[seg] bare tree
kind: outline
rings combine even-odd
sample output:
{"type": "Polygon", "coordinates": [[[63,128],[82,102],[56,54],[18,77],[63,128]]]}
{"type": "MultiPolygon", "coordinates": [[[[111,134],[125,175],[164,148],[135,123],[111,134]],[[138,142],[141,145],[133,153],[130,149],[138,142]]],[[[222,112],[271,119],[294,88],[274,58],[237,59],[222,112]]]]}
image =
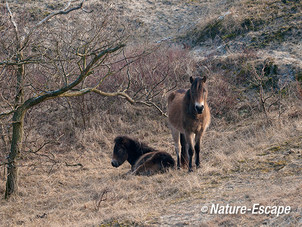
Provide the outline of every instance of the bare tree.
{"type": "Polygon", "coordinates": [[[0,42],[0,69],[1,93],[0,119],[6,119],[12,126],[12,135],[9,155],[7,162],[7,176],[5,198],[8,198],[18,190],[18,165],[17,160],[21,153],[22,147],[25,115],[29,109],[47,100],[62,97],[80,96],[92,92],[105,96],[121,96],[131,103],[136,102],[123,91],[109,92],[103,92],[99,88],[104,79],[114,73],[107,61],[112,58],[125,46],[125,39],[124,28],[118,24],[114,24],[112,18],[102,15],[100,20],[84,9],[84,0],[72,4],[70,0],[64,9],[51,13],[37,23],[25,24],[26,18],[16,17],[8,2],[2,9],[4,13],[1,19],[0,42]],[[90,18],[84,21],[83,17],[90,18]]]}

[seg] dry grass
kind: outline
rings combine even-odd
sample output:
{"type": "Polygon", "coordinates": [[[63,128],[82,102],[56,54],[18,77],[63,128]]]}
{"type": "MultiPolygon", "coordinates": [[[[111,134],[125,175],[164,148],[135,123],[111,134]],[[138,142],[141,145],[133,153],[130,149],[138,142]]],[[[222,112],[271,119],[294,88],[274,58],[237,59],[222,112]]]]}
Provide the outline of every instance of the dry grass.
{"type": "MultiPolygon", "coordinates": [[[[302,134],[301,119],[287,122],[282,125],[282,130],[278,130],[278,126],[267,126],[260,121],[250,120],[226,127],[213,127],[208,131],[203,143],[201,168],[188,175],[187,170],[173,170],[168,173],[149,177],[126,175],[130,168],[128,163],[117,169],[113,168],[110,163],[114,136],[131,130],[130,136],[138,138],[159,149],[173,153],[173,148],[171,135],[165,126],[165,118],[154,120],[141,116],[136,119],[137,123],[134,127],[128,120],[119,121],[119,131],[115,127],[114,118],[104,118],[101,124],[98,119],[92,119],[96,126],[84,131],[78,129],[75,131],[76,143],[82,147],[70,146],[70,149],[57,151],[58,147],[50,145],[45,152],[39,153],[39,155],[27,154],[26,159],[21,161],[20,176],[20,189],[19,194],[8,201],[2,200],[1,205],[1,226],[13,226],[17,225],[34,226],[85,226],[110,225],[114,223],[132,226],[136,223],[140,225],[174,225],[178,223],[187,224],[220,224],[224,222],[231,224],[261,223],[265,221],[272,223],[285,222],[289,219],[292,224],[299,222],[299,203],[297,198],[301,185],[300,179],[301,167],[301,138],[302,134]],[[290,205],[293,210],[287,217],[281,216],[277,218],[255,215],[238,216],[234,217],[205,215],[199,212],[203,204],[217,203],[239,205],[249,205],[257,202],[267,205],[290,205]]],[[[4,175],[1,171],[0,193],[4,193],[4,175]]]]}
{"type": "Polygon", "coordinates": [[[227,42],[233,40],[238,45],[240,45],[238,41],[242,41],[241,45],[245,45],[247,47],[259,47],[264,48],[272,43],[279,44],[290,38],[292,42],[299,35],[298,30],[301,29],[301,24],[298,22],[301,14],[301,6],[298,1],[288,1],[285,3],[281,1],[272,0],[264,1],[257,0],[255,1],[246,0],[242,1],[235,1],[228,7],[222,7],[222,10],[218,11],[212,10],[208,17],[203,20],[201,20],[186,34],[184,34],[184,40],[191,41],[191,45],[203,45],[203,41],[211,45],[215,45],[218,41],[220,45],[228,43],[229,47],[235,44],[227,42]]]}
{"type": "MultiPolygon", "coordinates": [[[[72,110],[68,109],[65,100],[50,101],[30,111],[26,118],[25,143],[19,170],[19,193],[7,201],[0,199],[0,226],[186,226],[299,226],[302,220],[301,202],[302,142],[302,108],[293,88],[288,89],[282,102],[284,111],[278,120],[278,110],[274,109],[270,112],[270,122],[257,110],[255,100],[255,89],[243,94],[239,92],[245,85],[247,74],[241,67],[247,62],[258,60],[259,54],[252,52],[245,54],[233,52],[219,58],[207,56],[196,65],[204,72],[208,70],[213,121],[204,139],[201,157],[201,167],[190,174],[186,169],[176,170],[148,177],[127,175],[130,168],[129,164],[125,164],[117,169],[110,165],[114,138],[118,135],[127,135],[138,139],[157,149],[169,152],[175,157],[173,144],[166,118],[159,115],[156,110],[140,106],[132,106],[119,99],[105,98],[101,100],[95,96],[88,96],[83,100],[74,98],[72,110]],[[273,215],[217,215],[203,214],[200,210],[203,205],[209,206],[214,203],[251,206],[256,202],[267,206],[280,205],[291,206],[292,210],[290,214],[277,217],[273,215]],[[246,105],[250,114],[239,114],[246,105]]],[[[157,4],[153,1],[137,1],[126,8],[122,1],[117,1],[114,6],[117,12],[125,12],[125,18],[136,15],[132,22],[145,36],[146,40],[162,38],[175,35],[186,20],[196,21],[201,18],[216,18],[212,11],[219,10],[219,14],[230,10],[232,13],[226,21],[226,29],[235,22],[239,24],[245,17],[230,6],[238,7],[239,1],[230,1],[227,5],[218,0],[204,1],[161,1],[157,4]],[[234,15],[241,15],[240,20],[234,21],[234,15]],[[144,5],[148,8],[149,15],[145,13],[144,5]]],[[[178,55],[171,71],[176,71],[173,75],[183,83],[176,87],[188,87],[187,77],[194,73],[194,62],[188,55],[187,51],[167,49],[178,55]]],[[[132,75],[140,69],[149,74],[148,66],[160,65],[160,71],[165,70],[165,53],[169,53],[166,48],[161,55],[154,55],[156,61],[147,59],[134,65],[132,75]]],[[[0,173],[0,194],[4,196],[6,171],[2,164],[0,173]]],[[[4,163],[9,147],[1,140],[0,161],[4,163]]],[[[166,91],[154,100],[165,110],[166,91]]],[[[47,6],[43,5],[47,11],[61,6],[54,1],[49,1],[47,6]]],[[[32,4],[41,7],[37,2],[27,0],[27,6],[32,9],[32,4]]],[[[33,7],[33,17],[41,15],[39,10],[33,7]]],[[[260,2],[244,1],[255,7],[260,2]]],[[[279,6],[275,1],[269,1],[272,7],[279,6]]],[[[265,12],[259,10],[256,19],[265,12]]],[[[149,84],[153,76],[144,83],[149,84]]],[[[299,66],[300,61],[293,56],[299,66]]],[[[263,8],[264,1],[258,6],[263,8]]],[[[168,61],[174,59],[167,57],[168,61]]]]}

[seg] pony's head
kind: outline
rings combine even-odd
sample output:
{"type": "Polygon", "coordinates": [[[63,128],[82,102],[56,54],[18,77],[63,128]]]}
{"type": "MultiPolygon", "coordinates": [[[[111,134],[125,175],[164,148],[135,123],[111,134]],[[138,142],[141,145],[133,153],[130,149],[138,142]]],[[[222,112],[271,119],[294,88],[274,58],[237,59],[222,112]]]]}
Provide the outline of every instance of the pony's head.
{"type": "Polygon", "coordinates": [[[124,163],[128,158],[128,154],[127,145],[129,142],[126,137],[122,137],[118,136],[120,137],[116,137],[114,141],[115,142],[115,146],[114,147],[112,159],[111,163],[113,167],[118,167],[124,163]]]}
{"type": "Polygon", "coordinates": [[[208,93],[206,83],[206,77],[204,76],[203,78],[199,77],[196,78],[190,77],[191,86],[190,91],[191,101],[197,114],[202,114],[204,109],[204,106],[206,102],[208,93]]]}

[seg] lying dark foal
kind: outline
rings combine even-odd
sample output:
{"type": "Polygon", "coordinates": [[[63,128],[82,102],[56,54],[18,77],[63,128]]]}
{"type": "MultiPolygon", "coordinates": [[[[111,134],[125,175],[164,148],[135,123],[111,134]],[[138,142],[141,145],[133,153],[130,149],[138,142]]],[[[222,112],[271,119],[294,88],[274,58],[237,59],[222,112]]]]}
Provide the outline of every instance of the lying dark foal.
{"type": "Polygon", "coordinates": [[[175,166],[175,162],[171,155],[165,152],[158,151],[150,147],[143,143],[141,143],[135,140],[125,136],[119,136],[114,139],[115,144],[113,153],[113,157],[111,162],[112,166],[117,167],[123,164],[126,160],[130,163],[131,167],[131,173],[138,175],[149,175],[161,172],[165,172],[168,168],[172,168],[175,166]]]}

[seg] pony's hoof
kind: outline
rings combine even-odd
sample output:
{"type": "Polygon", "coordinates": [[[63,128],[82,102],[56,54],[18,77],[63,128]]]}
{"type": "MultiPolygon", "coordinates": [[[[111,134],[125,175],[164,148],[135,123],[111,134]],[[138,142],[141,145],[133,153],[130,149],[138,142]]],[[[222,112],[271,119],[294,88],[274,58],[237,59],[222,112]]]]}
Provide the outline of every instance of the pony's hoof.
{"type": "Polygon", "coordinates": [[[191,167],[189,170],[188,168],[188,171],[189,173],[194,171],[193,170],[191,167]]]}

